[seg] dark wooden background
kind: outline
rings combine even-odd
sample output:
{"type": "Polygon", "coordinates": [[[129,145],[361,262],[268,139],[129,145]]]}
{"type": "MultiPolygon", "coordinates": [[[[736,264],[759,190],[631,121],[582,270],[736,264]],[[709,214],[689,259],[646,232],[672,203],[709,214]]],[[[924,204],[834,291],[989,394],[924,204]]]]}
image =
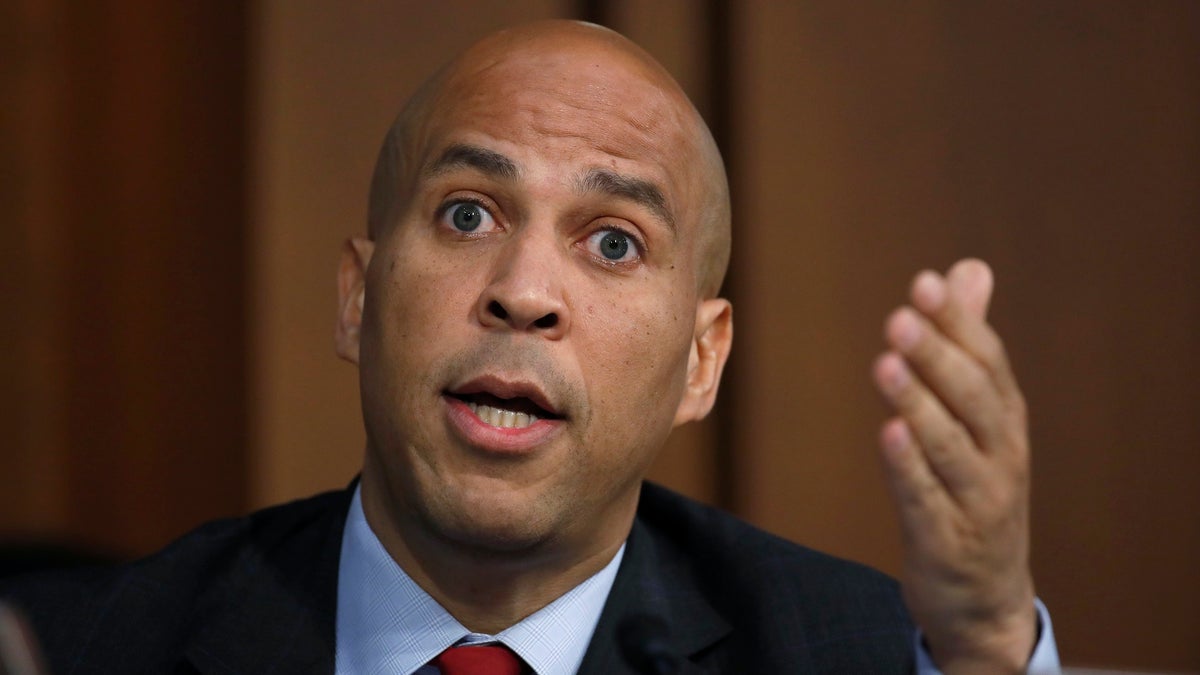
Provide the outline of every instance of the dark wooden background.
{"type": "Polygon", "coordinates": [[[737,340],[716,417],[678,433],[654,470],[657,478],[790,538],[895,572],[899,541],[875,458],[875,432],[885,413],[867,377],[885,315],[916,271],[975,254],[992,262],[999,281],[994,311],[1031,404],[1035,455],[1033,566],[1068,665],[1200,670],[1200,147],[1200,3],[1181,1],[926,2],[529,0],[479,5],[469,2],[195,2],[20,0],[0,5],[0,377],[0,423],[7,437],[0,460],[0,530],[9,540],[56,539],[129,557],[152,550],[203,520],[346,483],[362,459],[355,372],[332,356],[333,276],[340,239],[363,229],[367,177],[379,137],[419,79],[474,39],[502,25],[544,16],[587,17],[620,29],[658,56],[692,94],[726,149],[735,199],[735,256],[727,292],[736,305],[737,340]]]}

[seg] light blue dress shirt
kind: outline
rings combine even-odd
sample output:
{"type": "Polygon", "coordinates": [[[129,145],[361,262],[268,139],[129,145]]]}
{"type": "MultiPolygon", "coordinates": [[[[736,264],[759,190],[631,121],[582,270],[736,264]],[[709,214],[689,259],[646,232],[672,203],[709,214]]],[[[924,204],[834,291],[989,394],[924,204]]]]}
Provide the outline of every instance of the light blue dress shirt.
{"type": "MultiPolygon", "coordinates": [[[[1050,617],[1047,609],[1040,599],[1035,598],[1035,605],[1039,620],[1040,630],[1038,640],[1026,670],[1027,675],[1060,675],[1062,672],[1050,617]]],[[[915,647],[917,655],[917,670],[919,675],[941,675],[941,671],[935,666],[929,653],[924,646],[921,633],[919,630],[915,638],[915,647]]]]}
{"type": "MultiPolygon", "coordinates": [[[[495,636],[471,633],[413,581],[389,555],[366,521],[358,486],[354,494],[346,522],[340,556],[337,596],[335,670],[337,675],[377,674],[382,675],[436,675],[437,669],[428,663],[445,649],[456,644],[502,643],[514,651],[539,675],[568,675],[578,671],[612,586],[625,549],[623,545],[607,566],[550,604],[495,636]]],[[[1061,672],[1049,613],[1040,601],[1035,600],[1042,630],[1028,669],[1029,675],[1053,675],[1061,672]]],[[[919,631],[914,640],[919,675],[941,675],[922,644],[919,631]]]]}

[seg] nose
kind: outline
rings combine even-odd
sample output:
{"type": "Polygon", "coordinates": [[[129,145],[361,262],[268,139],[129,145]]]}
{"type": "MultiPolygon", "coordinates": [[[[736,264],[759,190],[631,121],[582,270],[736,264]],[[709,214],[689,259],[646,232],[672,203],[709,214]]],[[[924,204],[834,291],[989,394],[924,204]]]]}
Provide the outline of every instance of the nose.
{"type": "Polygon", "coordinates": [[[535,232],[524,230],[516,234],[502,245],[494,262],[490,278],[478,300],[476,311],[480,324],[490,328],[500,328],[536,334],[549,339],[559,339],[565,335],[569,327],[571,317],[564,293],[562,255],[551,236],[540,237],[535,232]]]}

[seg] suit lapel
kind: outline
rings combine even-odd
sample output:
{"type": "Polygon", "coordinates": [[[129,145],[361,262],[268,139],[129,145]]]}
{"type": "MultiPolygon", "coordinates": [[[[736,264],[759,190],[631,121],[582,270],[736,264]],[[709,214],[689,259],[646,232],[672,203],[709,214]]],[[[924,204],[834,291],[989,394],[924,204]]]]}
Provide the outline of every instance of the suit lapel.
{"type": "Polygon", "coordinates": [[[213,593],[214,615],[187,647],[185,655],[197,672],[217,674],[309,673],[334,673],[336,590],[342,535],[353,484],[342,500],[299,527],[278,532],[257,532],[251,550],[241,557],[226,581],[213,593]]]}
{"type": "Polygon", "coordinates": [[[660,618],[667,624],[670,632],[669,640],[675,653],[685,657],[692,657],[719,641],[731,631],[730,625],[700,592],[692,580],[688,567],[678,555],[660,544],[653,535],[639,520],[635,520],[619,571],[579,672],[582,675],[637,674],[621,655],[617,635],[618,628],[627,617],[642,614],[660,618]]]}

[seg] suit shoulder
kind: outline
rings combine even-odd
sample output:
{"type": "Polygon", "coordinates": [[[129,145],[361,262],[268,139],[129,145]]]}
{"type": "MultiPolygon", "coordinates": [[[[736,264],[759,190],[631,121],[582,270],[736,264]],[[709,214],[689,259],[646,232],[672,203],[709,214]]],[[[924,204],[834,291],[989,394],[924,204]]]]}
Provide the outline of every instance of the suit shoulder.
{"type": "Polygon", "coordinates": [[[205,616],[235,601],[236,586],[244,571],[261,567],[277,556],[297,555],[310,558],[318,540],[340,530],[350,498],[348,491],[326,493],[233,518],[222,519],[203,524],[152,555],[126,564],[34,574],[0,581],[0,598],[15,605],[28,616],[53,665],[61,667],[86,651],[89,661],[118,645],[100,645],[113,638],[147,656],[175,653],[193,629],[203,624],[205,616]]]}
{"type": "Polygon", "coordinates": [[[839,570],[888,587],[897,586],[894,579],[866,565],[836,557],[799,544],[762,530],[721,509],[707,505],[652,483],[646,483],[643,489],[638,515],[643,522],[680,546],[723,558],[743,559],[749,558],[770,564],[790,565],[799,564],[829,570],[839,570]]]}
{"type": "Polygon", "coordinates": [[[752,616],[756,622],[779,624],[803,624],[803,632],[818,639],[834,639],[838,634],[880,632],[911,636],[912,623],[902,601],[898,583],[887,575],[866,565],[828,555],[763,531],[726,512],[695,501],[661,487],[648,483],[643,490],[638,517],[654,537],[661,556],[686,569],[676,572],[689,575],[730,616],[752,616]]]}

